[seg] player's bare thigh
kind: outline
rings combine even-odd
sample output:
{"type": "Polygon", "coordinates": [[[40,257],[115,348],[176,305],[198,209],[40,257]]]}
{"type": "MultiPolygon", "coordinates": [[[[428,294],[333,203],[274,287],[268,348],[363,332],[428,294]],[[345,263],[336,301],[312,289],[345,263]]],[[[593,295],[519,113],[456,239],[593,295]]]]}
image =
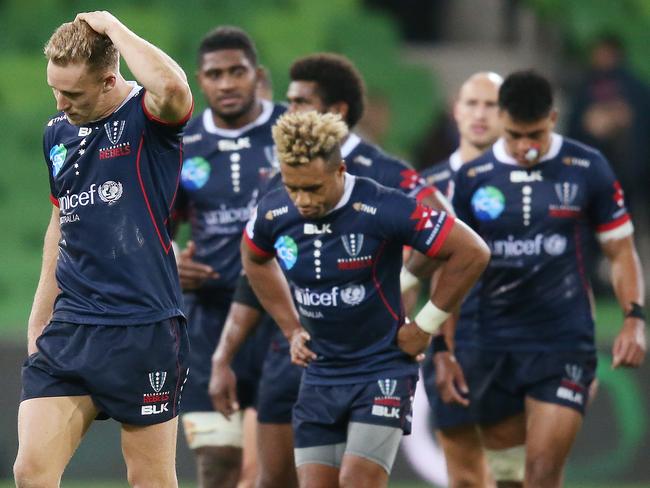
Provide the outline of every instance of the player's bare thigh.
{"type": "Polygon", "coordinates": [[[175,465],[178,418],[176,417],[165,422],[146,426],[122,425],[122,449],[127,468],[129,484],[141,488],[147,487],[166,488],[178,488],[175,465]]]}
{"type": "Polygon", "coordinates": [[[450,487],[489,486],[490,480],[486,459],[480,434],[477,426],[471,425],[436,431],[437,440],[443,449],[450,481],[450,487]]]}
{"type": "Polygon", "coordinates": [[[64,469],[98,412],[90,396],[32,398],[21,402],[18,414],[18,427],[19,447],[14,469],[17,486],[24,486],[31,482],[38,486],[57,486],[64,469]]]}
{"type": "Polygon", "coordinates": [[[257,428],[257,436],[258,442],[257,447],[259,468],[256,488],[295,488],[298,484],[293,449],[293,431],[290,423],[282,424],[258,423],[257,428]]]}

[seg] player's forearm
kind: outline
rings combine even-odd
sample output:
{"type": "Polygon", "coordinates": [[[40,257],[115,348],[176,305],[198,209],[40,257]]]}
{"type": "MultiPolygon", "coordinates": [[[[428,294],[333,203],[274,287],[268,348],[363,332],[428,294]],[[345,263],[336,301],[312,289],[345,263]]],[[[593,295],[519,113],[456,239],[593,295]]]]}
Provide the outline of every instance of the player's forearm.
{"type": "Polygon", "coordinates": [[[113,42],[138,82],[152,95],[156,98],[158,106],[177,105],[181,111],[178,115],[182,117],[188,112],[191,101],[191,95],[186,75],[180,66],[168,55],[152,44],[136,35],[123,24],[116,20],[107,31],[107,35],[113,42]],[[172,99],[177,99],[173,104],[172,99]]]}
{"type": "Polygon", "coordinates": [[[618,301],[622,309],[627,313],[630,309],[631,303],[644,304],[645,291],[645,286],[641,264],[631,236],[617,242],[613,242],[604,246],[605,255],[609,258],[611,266],[611,281],[618,301]]]}
{"type": "Polygon", "coordinates": [[[263,263],[258,263],[243,256],[243,266],[252,287],[261,304],[278,325],[288,340],[292,337],[295,331],[301,328],[297,312],[291,298],[289,287],[275,259],[269,260],[263,263]]]}
{"type": "Polygon", "coordinates": [[[214,363],[230,364],[244,342],[258,326],[262,314],[258,310],[236,302],[232,304],[218,345],[212,359],[214,363]]]}
{"type": "Polygon", "coordinates": [[[34,297],[28,323],[28,354],[36,353],[36,348],[35,341],[41,334],[44,328],[50,320],[52,314],[54,302],[59,292],[55,276],[58,253],[58,243],[60,239],[60,229],[58,221],[58,215],[53,215],[45,235],[42,265],[39,281],[34,297]]]}

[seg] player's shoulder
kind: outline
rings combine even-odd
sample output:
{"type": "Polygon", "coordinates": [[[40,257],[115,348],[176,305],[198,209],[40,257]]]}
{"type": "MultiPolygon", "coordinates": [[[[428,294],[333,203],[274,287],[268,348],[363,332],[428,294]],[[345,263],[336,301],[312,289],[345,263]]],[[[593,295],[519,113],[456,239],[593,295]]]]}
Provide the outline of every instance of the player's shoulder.
{"type": "Polygon", "coordinates": [[[453,176],[449,158],[446,158],[425,169],[420,172],[421,177],[425,180],[426,184],[430,185],[434,185],[439,182],[449,179],[453,176]]]}
{"type": "Polygon", "coordinates": [[[584,171],[597,170],[603,166],[609,165],[603,155],[598,149],[571,138],[563,137],[563,143],[558,155],[560,161],[564,165],[577,168],[584,171]]]}
{"type": "Polygon", "coordinates": [[[456,179],[462,180],[463,179],[479,179],[489,177],[496,169],[500,167],[498,163],[498,158],[495,154],[496,142],[491,148],[476,158],[465,163],[456,171],[456,179]]]}
{"type": "Polygon", "coordinates": [[[269,221],[273,221],[283,217],[289,216],[294,207],[283,186],[276,186],[263,195],[257,206],[257,212],[258,216],[269,221]]]}
{"type": "Polygon", "coordinates": [[[378,166],[384,169],[393,169],[397,171],[401,171],[406,169],[410,169],[410,165],[396,157],[389,154],[376,145],[359,138],[359,142],[349,156],[349,164],[358,165],[367,167],[378,166]]]}

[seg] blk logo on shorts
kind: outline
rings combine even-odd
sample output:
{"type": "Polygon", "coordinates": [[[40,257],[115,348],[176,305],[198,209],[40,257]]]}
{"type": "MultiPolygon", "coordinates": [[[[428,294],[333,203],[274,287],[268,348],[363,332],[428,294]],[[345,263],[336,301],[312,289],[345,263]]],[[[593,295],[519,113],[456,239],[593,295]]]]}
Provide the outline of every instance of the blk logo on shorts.
{"type": "Polygon", "coordinates": [[[148,376],[149,377],[149,381],[153,389],[156,393],[160,392],[165,382],[167,373],[164,371],[158,371],[156,372],[150,372],[148,376]]]}

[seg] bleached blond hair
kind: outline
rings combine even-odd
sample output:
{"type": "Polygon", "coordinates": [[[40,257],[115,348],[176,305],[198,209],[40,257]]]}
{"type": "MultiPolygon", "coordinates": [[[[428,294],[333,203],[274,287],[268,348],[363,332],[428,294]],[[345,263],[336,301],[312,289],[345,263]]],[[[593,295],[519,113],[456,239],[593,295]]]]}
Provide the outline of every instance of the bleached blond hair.
{"type": "Polygon", "coordinates": [[[341,143],[348,133],[348,127],[338,114],[327,113],[323,114],[313,111],[286,113],[279,118],[271,130],[280,162],[293,166],[308,163],[319,157],[330,163],[337,154],[340,162],[340,147],[341,143]]]}
{"type": "Polygon", "coordinates": [[[47,59],[57,65],[64,66],[70,64],[85,63],[91,71],[103,72],[110,69],[118,69],[119,53],[109,37],[96,32],[84,21],[67,22],[57,28],[44,47],[44,53],[47,59]]]}

